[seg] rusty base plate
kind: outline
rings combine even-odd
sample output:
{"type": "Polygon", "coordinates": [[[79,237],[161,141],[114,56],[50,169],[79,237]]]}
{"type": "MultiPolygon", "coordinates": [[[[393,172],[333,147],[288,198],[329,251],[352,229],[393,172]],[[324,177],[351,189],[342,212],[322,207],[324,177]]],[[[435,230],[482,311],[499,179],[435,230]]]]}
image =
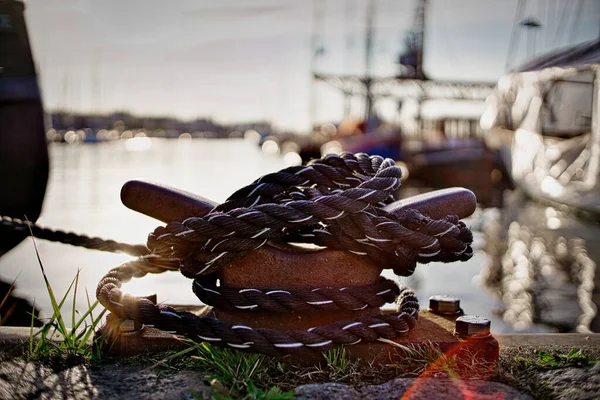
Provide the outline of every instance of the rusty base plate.
{"type": "MultiPolygon", "coordinates": [[[[476,359],[491,365],[495,364],[499,356],[499,346],[497,340],[490,334],[463,339],[454,333],[455,319],[460,315],[448,316],[437,315],[427,310],[421,310],[417,326],[407,334],[393,340],[398,346],[382,342],[366,343],[361,343],[347,347],[349,358],[353,360],[359,360],[364,364],[374,363],[381,364],[401,360],[406,354],[406,348],[412,349],[420,347],[431,346],[442,351],[448,355],[455,355],[459,358],[468,357],[470,361],[476,359]]],[[[187,345],[171,334],[157,329],[144,326],[136,326],[130,321],[122,321],[109,314],[107,322],[96,334],[104,335],[103,348],[106,354],[114,356],[130,356],[144,353],[183,349],[187,345]]],[[[315,365],[323,360],[322,354],[317,352],[307,352],[293,355],[286,357],[286,362],[302,366],[315,365]]],[[[200,316],[212,316],[212,307],[172,306],[179,310],[193,312],[200,316]]]]}

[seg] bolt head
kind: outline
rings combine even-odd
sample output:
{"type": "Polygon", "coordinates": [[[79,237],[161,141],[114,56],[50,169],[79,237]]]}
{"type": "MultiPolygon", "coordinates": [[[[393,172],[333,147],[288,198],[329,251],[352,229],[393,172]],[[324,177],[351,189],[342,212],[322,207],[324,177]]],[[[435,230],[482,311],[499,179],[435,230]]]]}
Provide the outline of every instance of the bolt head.
{"type": "Polygon", "coordinates": [[[455,329],[456,333],[462,337],[467,337],[477,335],[482,335],[489,334],[490,331],[491,321],[483,317],[470,315],[465,315],[457,318],[455,324],[455,329]]]}
{"type": "Polygon", "coordinates": [[[456,297],[445,295],[434,295],[429,298],[429,308],[433,313],[438,314],[443,314],[452,315],[460,313],[460,299],[456,297]]]}
{"type": "Polygon", "coordinates": [[[123,320],[120,324],[119,326],[121,333],[131,333],[139,331],[142,329],[142,324],[132,320],[123,320]]]}

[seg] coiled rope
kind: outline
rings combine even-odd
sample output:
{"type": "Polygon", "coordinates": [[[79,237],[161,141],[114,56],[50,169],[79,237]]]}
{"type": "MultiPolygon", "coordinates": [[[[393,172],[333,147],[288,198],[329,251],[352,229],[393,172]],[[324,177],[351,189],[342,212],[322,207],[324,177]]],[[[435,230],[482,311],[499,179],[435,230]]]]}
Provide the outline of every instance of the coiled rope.
{"type": "Polygon", "coordinates": [[[204,216],[195,216],[157,228],[149,236],[147,245],[151,253],[110,271],[98,285],[97,296],[102,305],[121,318],[129,319],[198,341],[277,356],[307,350],[322,351],[341,344],[347,345],[384,338],[393,339],[415,327],[419,307],[415,293],[382,277],[376,284],[349,288],[317,288],[305,290],[282,290],[234,289],[217,286],[217,271],[245,253],[262,247],[270,241],[289,242],[306,242],[337,249],[345,249],[357,255],[367,257],[384,268],[392,268],[396,274],[406,276],[412,274],[417,262],[466,260],[472,255],[470,230],[455,215],[434,221],[415,210],[406,210],[392,215],[383,208],[394,200],[393,194],[400,186],[401,171],[392,160],[364,154],[344,153],[313,161],[306,166],[290,167],[276,173],[266,175],[236,192],[226,201],[204,216]],[[280,312],[318,310],[358,310],[396,300],[399,312],[342,321],[302,331],[279,331],[223,322],[209,317],[200,317],[124,293],[120,290],[122,283],[149,273],[159,273],[168,270],[178,270],[194,280],[193,290],[202,302],[227,309],[252,311],[261,310],[280,312]]]}
{"type": "Polygon", "coordinates": [[[192,217],[156,228],[149,236],[147,246],[127,244],[42,228],[27,221],[6,217],[0,218],[0,227],[28,232],[39,238],[100,250],[132,254],[138,258],[111,270],[99,283],[96,294],[100,303],[120,318],[129,319],[198,341],[277,356],[306,350],[323,351],[338,345],[347,345],[384,338],[393,339],[415,327],[419,306],[415,293],[384,278],[371,285],[343,288],[318,288],[299,290],[234,289],[217,285],[217,271],[244,254],[273,242],[310,243],[335,249],[342,249],[371,260],[383,268],[392,269],[397,275],[410,276],[418,263],[464,261],[472,256],[472,233],[456,215],[434,220],[412,209],[389,213],[384,207],[394,201],[393,193],[400,187],[401,170],[392,160],[364,154],[343,153],[338,156],[330,155],[303,166],[291,167],[264,176],[237,191],[206,215],[192,217]],[[176,270],[193,280],[193,291],[202,302],[227,310],[286,312],[324,310],[360,310],[393,302],[397,304],[397,313],[363,317],[350,321],[341,321],[303,331],[278,331],[228,323],[208,317],[200,317],[121,292],[121,284],[148,274],[176,270]]]}

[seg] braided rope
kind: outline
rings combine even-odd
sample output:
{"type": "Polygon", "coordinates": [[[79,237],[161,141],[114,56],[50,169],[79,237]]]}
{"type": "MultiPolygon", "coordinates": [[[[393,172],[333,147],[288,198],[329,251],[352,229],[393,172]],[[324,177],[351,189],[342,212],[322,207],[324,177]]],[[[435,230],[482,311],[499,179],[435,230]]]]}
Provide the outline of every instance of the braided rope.
{"type": "Polygon", "coordinates": [[[148,247],[153,253],[183,259],[182,273],[191,278],[212,274],[241,255],[264,245],[270,240],[310,242],[335,249],[345,249],[355,254],[368,257],[385,268],[393,268],[396,274],[406,276],[411,275],[418,262],[465,260],[471,257],[472,233],[455,215],[436,221],[413,210],[402,211],[400,216],[385,212],[381,206],[393,200],[393,194],[400,186],[401,169],[391,160],[359,154],[343,153],[339,156],[329,156],[305,166],[290,167],[273,174],[266,175],[249,185],[237,191],[225,202],[203,217],[192,217],[180,222],[172,222],[155,230],[148,238],[148,247]]]}
{"type": "Polygon", "coordinates": [[[338,288],[323,288],[288,290],[274,289],[269,290],[249,289],[236,289],[225,287],[217,287],[214,279],[195,279],[193,286],[193,291],[202,302],[226,310],[237,311],[241,310],[254,311],[288,312],[293,311],[302,312],[320,310],[328,311],[345,310],[355,311],[365,309],[369,307],[379,307],[385,304],[394,302],[401,292],[396,283],[388,279],[381,277],[377,283],[369,285],[338,288]]]}
{"type": "Polygon", "coordinates": [[[392,215],[381,208],[393,200],[393,194],[400,184],[401,171],[392,160],[358,154],[343,153],[339,156],[329,156],[300,167],[290,167],[276,173],[266,175],[236,192],[225,202],[203,217],[192,217],[157,228],[149,236],[147,245],[152,254],[111,270],[98,285],[97,296],[101,304],[119,317],[133,320],[197,340],[207,341],[218,345],[275,355],[287,354],[308,349],[322,351],[337,345],[397,337],[415,326],[418,315],[418,304],[415,294],[406,288],[399,288],[383,278],[374,285],[349,288],[320,288],[296,291],[217,288],[215,272],[245,253],[264,246],[270,240],[285,242],[307,242],[338,249],[345,249],[357,255],[368,257],[384,268],[392,268],[397,275],[411,275],[417,262],[466,260],[472,255],[472,233],[455,215],[434,221],[415,210],[405,210],[392,215]],[[259,309],[278,312],[339,309],[356,310],[396,300],[399,308],[398,313],[338,322],[304,331],[282,332],[226,323],[209,318],[202,318],[123,293],[120,285],[132,278],[178,268],[185,276],[194,278],[193,290],[202,301],[227,309],[259,309]]]}
{"type": "Polygon", "coordinates": [[[339,345],[351,345],[366,341],[375,341],[380,338],[392,339],[407,332],[415,326],[419,307],[415,294],[407,288],[397,288],[398,313],[362,317],[352,321],[337,321],[326,326],[294,331],[279,331],[223,322],[210,317],[199,317],[192,313],[178,311],[166,305],[157,305],[146,299],[133,296],[122,292],[121,285],[135,277],[141,277],[149,273],[159,273],[177,268],[178,260],[151,255],[124,264],[110,271],[101,281],[97,290],[97,298],[102,305],[121,318],[134,320],[153,327],[198,341],[205,341],[218,346],[227,346],[238,350],[258,352],[273,356],[278,356],[305,351],[321,352],[339,345]]]}
{"type": "Polygon", "coordinates": [[[108,240],[97,237],[91,237],[84,235],[58,230],[54,230],[40,226],[29,221],[24,221],[20,219],[6,216],[0,216],[0,229],[7,229],[33,236],[37,238],[71,245],[96,250],[117,253],[123,253],[138,257],[146,255],[150,252],[145,245],[135,245],[108,240]]]}

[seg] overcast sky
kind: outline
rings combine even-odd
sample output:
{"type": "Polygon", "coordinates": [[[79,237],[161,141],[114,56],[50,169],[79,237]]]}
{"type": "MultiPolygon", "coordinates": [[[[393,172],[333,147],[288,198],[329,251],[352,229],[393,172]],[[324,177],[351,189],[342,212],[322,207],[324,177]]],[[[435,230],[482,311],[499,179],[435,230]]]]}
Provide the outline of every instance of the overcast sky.
{"type": "MultiPolygon", "coordinates": [[[[313,23],[313,2],[288,0],[169,1],[163,0],[28,0],[26,17],[35,58],[41,71],[45,103],[48,109],[66,107],[78,111],[100,111],[125,110],[139,114],[172,115],[185,118],[211,117],[224,122],[268,119],[279,127],[296,130],[306,129],[309,123],[310,41],[313,23]]],[[[424,69],[432,78],[483,81],[494,81],[503,73],[518,0],[430,0],[426,18],[424,69]]],[[[366,0],[327,0],[322,2],[324,9],[323,23],[319,25],[320,43],[325,50],[318,62],[319,71],[337,73],[363,73],[366,0]]],[[[583,0],[580,13],[577,7],[579,0],[530,0],[525,15],[534,16],[543,23],[536,36],[536,52],[599,37],[600,0],[583,0]]],[[[404,34],[411,28],[416,0],[376,0],[373,72],[378,75],[393,75],[398,71],[394,61],[402,48],[404,34]]],[[[337,120],[341,117],[343,106],[337,93],[322,88],[318,89],[317,119],[337,120]]],[[[526,55],[526,33],[522,31],[516,62],[526,55]]]]}

